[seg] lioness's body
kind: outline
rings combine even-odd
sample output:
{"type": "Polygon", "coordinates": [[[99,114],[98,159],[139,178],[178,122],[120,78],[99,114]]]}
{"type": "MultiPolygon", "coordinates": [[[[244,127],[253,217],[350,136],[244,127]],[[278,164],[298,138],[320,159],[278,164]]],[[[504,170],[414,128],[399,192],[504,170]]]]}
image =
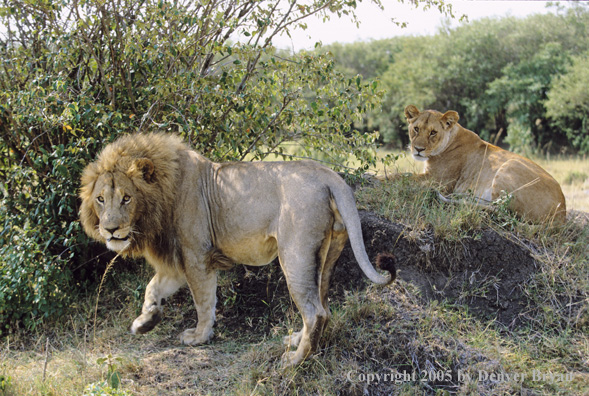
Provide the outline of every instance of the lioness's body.
{"type": "Polygon", "coordinates": [[[450,110],[444,114],[431,110],[421,112],[414,106],[410,105],[404,110],[409,126],[412,156],[417,160],[425,161],[424,177],[430,178],[442,184],[446,192],[455,193],[473,192],[474,196],[488,202],[494,201],[506,193],[513,195],[508,207],[524,218],[534,222],[546,222],[555,221],[562,224],[566,219],[566,208],[565,199],[559,184],[553,177],[533,161],[483,141],[473,132],[464,128],[457,122],[459,118],[458,113],[450,110]]]}
{"type": "Polygon", "coordinates": [[[312,161],[268,163],[213,163],[184,145],[177,136],[163,134],[126,136],[104,149],[96,162],[88,166],[83,175],[81,219],[86,232],[113,250],[136,256],[144,256],[157,272],[146,289],[142,315],[133,322],[132,333],[142,333],[150,330],[160,321],[162,301],[188,282],[198,314],[198,327],[183,332],[180,339],[187,344],[205,343],[211,336],[215,315],[216,293],[216,268],[227,268],[228,262],[264,266],[278,256],[291,294],[303,316],[303,331],[285,339],[299,348],[286,357],[286,364],[297,364],[317,347],[318,340],[329,315],[326,296],[330,275],[349,235],[353,250],[362,269],[372,281],[384,284],[392,279],[378,274],[371,265],[364,249],[359,218],[351,190],[335,172],[312,161]]]}

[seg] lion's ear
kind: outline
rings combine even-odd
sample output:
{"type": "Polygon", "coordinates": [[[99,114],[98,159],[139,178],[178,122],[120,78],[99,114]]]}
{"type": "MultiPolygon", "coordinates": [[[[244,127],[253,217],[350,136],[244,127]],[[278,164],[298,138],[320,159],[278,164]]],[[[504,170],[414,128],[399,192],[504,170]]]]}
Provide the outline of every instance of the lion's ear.
{"type": "Polygon", "coordinates": [[[458,122],[459,118],[459,114],[455,111],[448,111],[442,116],[441,121],[443,125],[444,125],[446,129],[450,129],[451,128],[458,122]]]}
{"type": "Polygon", "coordinates": [[[405,108],[404,113],[407,120],[408,121],[415,118],[419,116],[420,112],[416,106],[412,105],[409,105],[405,108]]]}
{"type": "Polygon", "coordinates": [[[147,158],[142,158],[135,160],[130,168],[127,173],[129,177],[139,176],[140,175],[146,182],[150,183],[154,181],[154,170],[155,170],[153,162],[147,158]]]}

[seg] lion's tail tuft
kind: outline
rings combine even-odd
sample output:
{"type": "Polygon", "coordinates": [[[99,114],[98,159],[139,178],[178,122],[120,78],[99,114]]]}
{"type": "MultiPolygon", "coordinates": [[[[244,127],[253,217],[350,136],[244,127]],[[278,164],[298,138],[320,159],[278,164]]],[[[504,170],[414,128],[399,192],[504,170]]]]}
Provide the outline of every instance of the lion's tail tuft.
{"type": "Polygon", "coordinates": [[[396,277],[396,260],[393,254],[389,253],[379,253],[376,258],[376,267],[381,270],[388,271],[391,275],[390,283],[394,281],[396,277]]]}

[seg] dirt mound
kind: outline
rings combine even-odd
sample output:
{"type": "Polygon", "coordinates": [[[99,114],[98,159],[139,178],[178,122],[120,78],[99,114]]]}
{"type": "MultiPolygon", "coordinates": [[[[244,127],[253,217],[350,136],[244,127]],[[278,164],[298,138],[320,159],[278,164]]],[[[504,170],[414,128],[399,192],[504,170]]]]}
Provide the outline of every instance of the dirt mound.
{"type": "MultiPolygon", "coordinates": [[[[376,262],[377,253],[390,252],[396,257],[397,278],[418,286],[425,301],[435,299],[469,306],[470,312],[485,319],[495,318],[505,326],[515,326],[521,322],[530,304],[522,288],[536,271],[536,263],[526,248],[490,229],[486,229],[471,237],[454,242],[440,240],[431,232],[416,232],[408,226],[391,222],[369,211],[360,211],[365,246],[372,263],[376,262]]],[[[276,264],[260,268],[240,266],[232,271],[226,272],[231,278],[228,285],[220,284],[218,314],[229,326],[247,330],[252,327],[269,331],[283,316],[282,306],[291,304],[286,284],[280,266],[276,264]],[[245,323],[243,317],[254,318],[255,323],[245,323]]],[[[348,242],[339,259],[331,282],[330,298],[339,299],[347,292],[364,288],[368,282],[359,267],[348,242]]]]}
{"type": "MultiPolygon", "coordinates": [[[[424,299],[448,300],[460,304],[466,304],[475,315],[487,318],[496,318],[499,322],[509,326],[514,326],[520,321],[529,303],[523,290],[523,285],[529,281],[530,277],[536,270],[536,263],[526,248],[490,229],[483,230],[469,238],[454,242],[438,240],[432,232],[415,232],[408,226],[391,222],[371,212],[360,211],[366,249],[373,263],[378,252],[391,252],[395,255],[399,279],[415,284],[421,289],[424,299]]],[[[333,283],[337,284],[349,277],[361,276],[350,247],[349,245],[343,251],[333,283]]]]}

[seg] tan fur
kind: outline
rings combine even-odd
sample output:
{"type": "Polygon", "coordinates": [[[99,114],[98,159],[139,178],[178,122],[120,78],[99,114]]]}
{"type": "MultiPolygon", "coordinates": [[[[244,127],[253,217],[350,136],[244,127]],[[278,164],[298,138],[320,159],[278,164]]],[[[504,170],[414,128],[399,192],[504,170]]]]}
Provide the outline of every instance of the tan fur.
{"type": "Polygon", "coordinates": [[[187,283],[192,293],[198,316],[198,327],[182,332],[181,341],[187,344],[198,344],[210,340],[215,316],[217,269],[227,269],[234,263],[265,266],[278,256],[292,296],[303,317],[304,329],[284,341],[298,346],[296,352],[288,352],[283,359],[286,365],[298,364],[317,348],[318,340],[329,317],[327,293],[331,273],[348,237],[361,269],[374,283],[387,284],[393,279],[390,273],[385,276],[378,273],[371,264],[364,248],[360,223],[352,191],[336,173],[312,161],[265,163],[213,163],[184,145],[179,137],[167,134],[128,135],[107,146],[94,163],[88,165],[82,176],[80,219],[87,234],[124,255],[143,256],[157,271],[147,287],[142,313],[133,323],[132,333],[143,333],[152,329],[162,318],[162,301],[187,283]]]}
{"type": "Polygon", "coordinates": [[[410,149],[415,160],[426,161],[423,177],[429,178],[442,184],[447,193],[463,193],[472,192],[474,196],[486,201],[494,201],[506,192],[513,195],[509,208],[526,219],[535,222],[552,222],[563,223],[566,219],[566,208],[564,195],[557,181],[537,164],[528,159],[485,142],[473,132],[466,129],[457,123],[459,116],[456,111],[448,111],[444,114],[431,110],[420,112],[414,105],[408,105],[404,111],[409,125],[410,149]]]}

